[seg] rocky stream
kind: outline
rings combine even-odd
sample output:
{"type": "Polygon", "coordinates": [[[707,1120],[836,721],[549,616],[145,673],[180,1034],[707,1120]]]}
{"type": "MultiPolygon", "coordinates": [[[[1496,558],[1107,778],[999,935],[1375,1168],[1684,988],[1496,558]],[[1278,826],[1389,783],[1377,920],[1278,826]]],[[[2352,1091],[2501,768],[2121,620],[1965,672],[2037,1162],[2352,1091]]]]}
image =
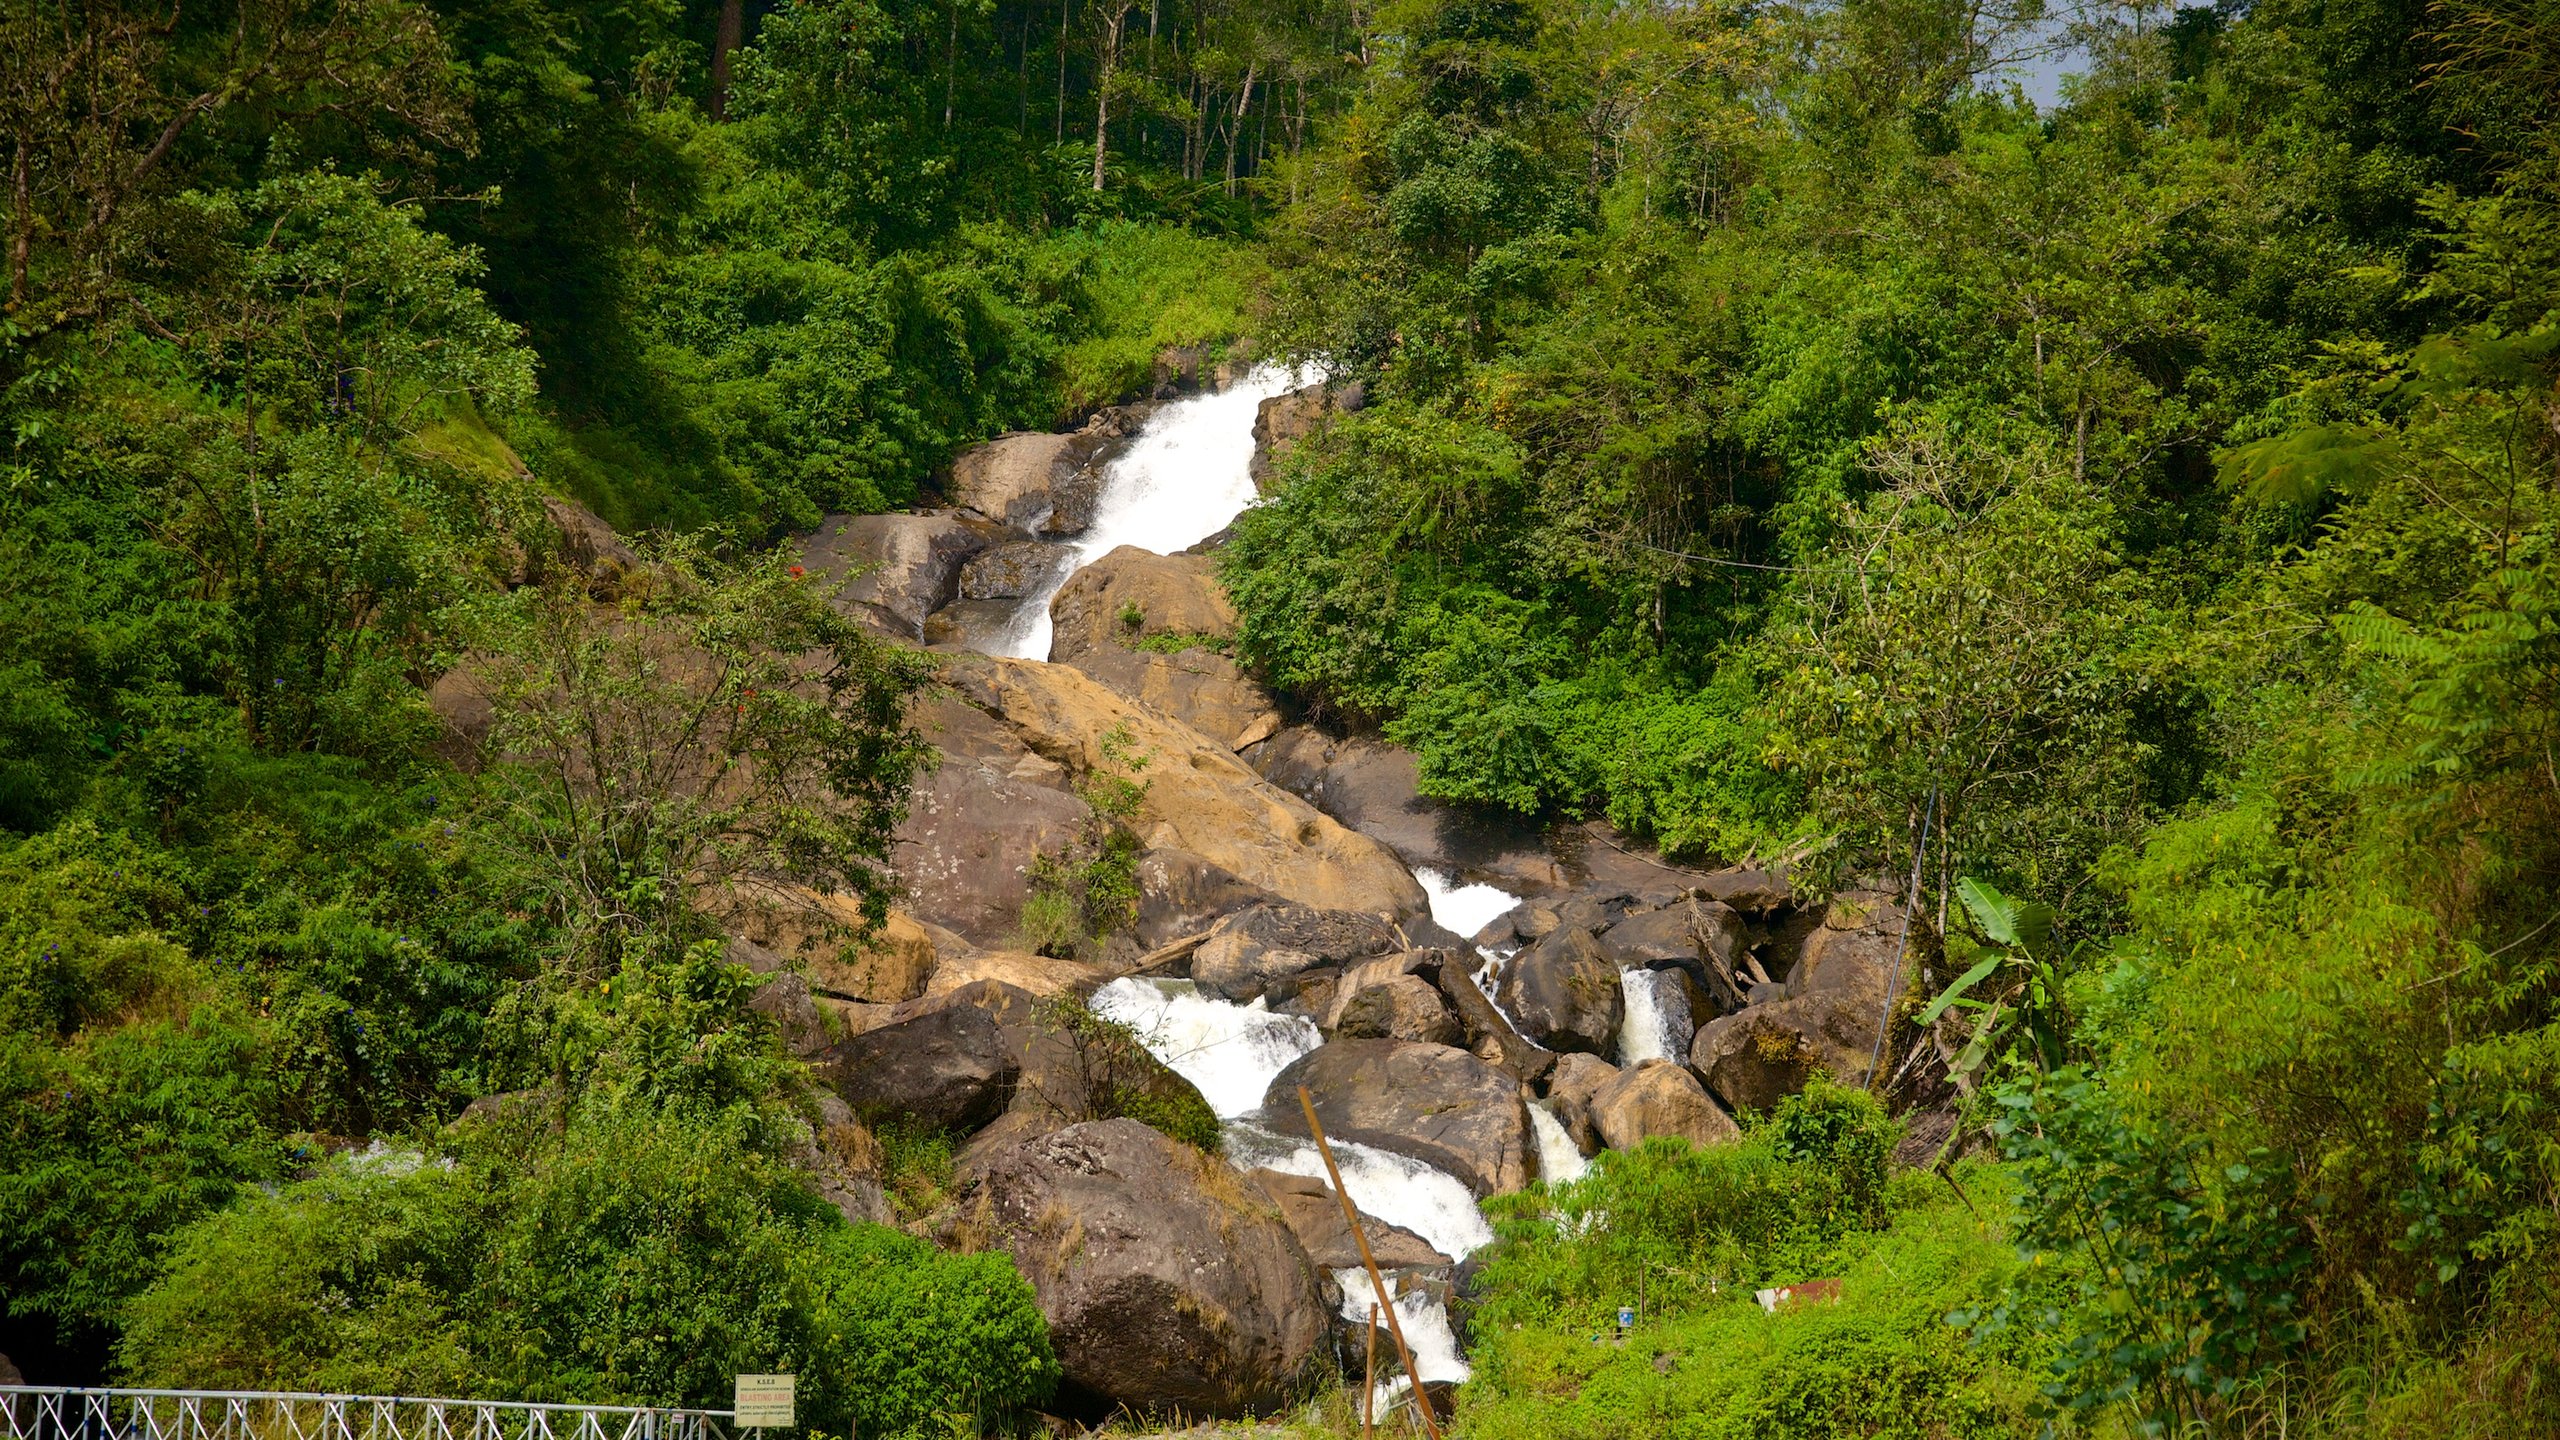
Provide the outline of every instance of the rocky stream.
{"type": "Polygon", "coordinates": [[[896,860],[906,895],[885,935],[863,949],[833,948],[784,923],[737,940],[740,958],[772,976],[757,1000],[829,1080],[828,1127],[810,1162],[847,1213],[890,1221],[869,1126],[929,1127],[959,1134],[952,1202],[918,1223],[944,1244],[1005,1248],[1037,1289],[1078,1410],[1227,1415],[1278,1408],[1340,1363],[1353,1375],[1374,1296],[1296,1096],[1310,1090],[1428,1388],[1463,1380],[1469,1259],[1493,1239],[1478,1200],[1581,1173],[1590,1154],[1662,1134],[1714,1145],[1737,1135],[1733,1111],[1768,1106],[1819,1069],[1866,1074],[1902,923],[1890,897],[1855,893],[1806,909],[1776,873],[1669,866],[1592,824],[1536,830],[1459,813],[1417,794],[1413,758],[1380,740],[1307,726],[1227,652],[1235,623],[1211,555],[1280,452],[1360,397],[1265,366],[1197,392],[1103,412],[1074,434],[1010,434],[959,456],[937,508],[832,520],[806,541],[812,569],[854,576],[842,600],[878,631],[943,658],[913,717],[942,755],[917,784],[896,860]],[[1020,948],[1033,863],[1074,845],[1094,822],[1078,780],[1141,757],[1137,922],[1097,957],[1062,960],[1020,948]],[[1222,1127],[1220,1158],[1129,1119],[1088,1119],[1100,1087],[1198,1092],[1222,1127]],[[1064,994],[1135,1030],[1148,1073],[1106,1075],[1042,1002],[1064,994]]]}

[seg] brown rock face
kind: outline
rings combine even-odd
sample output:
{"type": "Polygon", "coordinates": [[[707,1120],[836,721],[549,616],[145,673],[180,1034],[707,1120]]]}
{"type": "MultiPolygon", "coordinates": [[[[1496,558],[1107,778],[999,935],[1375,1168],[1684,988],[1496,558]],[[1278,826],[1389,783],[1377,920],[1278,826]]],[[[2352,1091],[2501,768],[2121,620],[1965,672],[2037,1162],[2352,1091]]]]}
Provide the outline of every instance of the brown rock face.
{"type": "Polygon", "coordinates": [[[1526,1085],[1541,1082],[1558,1059],[1555,1053],[1535,1045],[1520,1035],[1468,973],[1468,961],[1454,954],[1438,968],[1437,983],[1461,1024],[1467,1047],[1480,1058],[1498,1066],[1526,1085]]]}
{"type": "Polygon", "coordinates": [[[1354,833],[1255,775],[1222,744],[1129,700],[1069,666],[974,656],[952,658],[944,679],[977,709],[1001,722],[1026,748],[1078,775],[1106,766],[1105,737],[1123,736],[1129,752],[1146,757],[1146,792],[1133,825],[1150,849],[1179,849],[1285,899],[1321,909],[1362,912],[1401,921],[1427,913],[1422,888],[1382,845],[1354,833]]]}
{"type": "Polygon", "coordinates": [[[1139,642],[1159,636],[1231,638],[1237,618],[1208,557],[1193,555],[1160,555],[1123,545],[1077,571],[1052,599],[1052,661],[1073,661],[1099,649],[1135,647],[1139,642]]]}
{"type": "Polygon", "coordinates": [[[1504,967],[1500,988],[1502,1002],[1526,1037],[1552,1050],[1607,1054],[1613,1046],[1625,1012],[1618,966],[1603,955],[1587,931],[1565,925],[1521,952],[1504,967]]]}
{"type": "MultiPolygon", "coordinates": [[[[1324,1181],[1262,1168],[1247,1173],[1247,1179],[1261,1189],[1280,1210],[1282,1217],[1315,1264],[1330,1270],[1357,1267],[1363,1262],[1334,1190],[1324,1181]]],[[[1454,1262],[1416,1234],[1360,1212],[1360,1220],[1373,1259],[1384,1269],[1449,1265],[1454,1262]]]]}
{"type": "Polygon", "coordinates": [[[1462,1038],[1460,1027],[1437,988],[1419,977],[1406,975],[1359,989],[1338,1005],[1335,1033],[1338,1037],[1404,1040],[1450,1045],[1462,1038]]]}
{"type": "Polygon", "coordinates": [[[1274,982],[1323,965],[1339,965],[1396,949],[1395,932],[1375,915],[1320,910],[1279,901],[1238,911],[1219,919],[1192,958],[1192,977],[1203,993],[1242,1003],[1264,994],[1274,982]]]}
{"type": "Polygon", "coordinates": [[[1751,1006],[1700,1028],[1690,1048],[1690,1062],[1710,1091],[1729,1108],[1765,1110],[1801,1088],[1816,1069],[1828,1070],[1841,1083],[1856,1085],[1865,1083],[1876,1033],[1877,1011],[1830,995],[1817,994],[1751,1006]]]}
{"type": "Polygon", "coordinates": [[[1105,646],[1084,653],[1069,662],[1125,697],[1155,709],[1237,752],[1266,738],[1280,727],[1280,714],[1274,694],[1226,656],[1198,646],[1167,654],[1105,646]]]}
{"type": "Polygon", "coordinates": [[[1098,1407],[1217,1416],[1275,1410],[1296,1399],[1328,1363],[1329,1314],[1323,1278],[1272,1206],[1223,1163],[1126,1119],[1075,1125],[992,1154],[961,1202],[970,1227],[1011,1254],[1034,1288],[1069,1385],[1098,1407]]]}
{"type": "Polygon", "coordinates": [[[1012,535],[1001,527],[944,516],[905,514],[830,517],[805,543],[805,565],[812,574],[835,580],[862,570],[837,596],[838,605],[881,631],[912,642],[921,639],[925,618],[954,598],[961,566],[974,554],[1012,535]]]}
{"type": "MultiPolygon", "coordinates": [[[[548,558],[560,562],[597,600],[617,599],[630,575],[641,567],[639,557],[602,518],[571,500],[545,495],[542,504],[560,540],[556,552],[548,558]]],[[[548,566],[537,564],[531,578],[542,583],[549,583],[548,566]]]]}
{"type": "Polygon", "coordinates": [[[1681,1065],[1656,1059],[1619,1073],[1598,1087],[1587,1102],[1593,1125],[1609,1148],[1625,1150],[1653,1136],[1679,1136],[1701,1146],[1736,1142],[1741,1138],[1738,1126],[1707,1094],[1693,1075],[1681,1065]]]}
{"type": "Polygon", "coordinates": [[[945,753],[941,765],[915,778],[907,817],[898,828],[894,863],[916,915],[958,933],[976,946],[1005,947],[1015,942],[1030,868],[1041,855],[1061,851],[1087,827],[1092,812],[1080,798],[1047,785],[1017,778],[1020,767],[995,760],[945,753]]]}
{"type": "Polygon", "coordinates": [[[1036,541],[1017,541],[995,546],[971,558],[962,568],[957,592],[961,601],[1011,600],[1033,592],[1053,567],[1067,563],[1072,553],[1067,547],[1036,541]]]}
{"type": "Polygon", "coordinates": [[[1546,1081],[1546,1097],[1555,1116],[1585,1155],[1595,1153],[1603,1144],[1591,1111],[1592,1096],[1620,1076],[1617,1068],[1595,1056],[1576,1053],[1559,1056],[1546,1081]]]}
{"type": "Polygon", "coordinates": [[[1456,1176],[1480,1196],[1520,1190],[1535,1173],[1535,1145],[1520,1082],[1502,1070],[1454,1047],[1392,1040],[1335,1040],[1299,1058],[1276,1077],[1264,1096],[1264,1121],[1282,1134],[1308,1135],[1296,1090],[1303,1085],[1314,1095],[1318,1114],[1330,1138],[1368,1144],[1423,1160],[1456,1176]]]}
{"type": "MultiPolygon", "coordinates": [[[[1415,756],[1399,747],[1366,737],[1338,738],[1304,725],[1284,727],[1250,752],[1251,763],[1264,776],[1352,828],[1385,844],[1409,865],[1487,879],[1513,892],[1553,890],[1567,883],[1566,872],[1533,828],[1478,815],[1420,796],[1415,756]]],[[[1506,931],[1492,943],[1507,943],[1513,937],[1506,931]]]]}
{"type": "Polygon", "coordinates": [[[1139,863],[1137,877],[1140,898],[1136,934],[1139,944],[1149,949],[1205,931],[1220,917],[1243,908],[1276,900],[1271,894],[1186,851],[1165,849],[1148,852],[1139,863]]]}
{"type": "Polygon", "coordinates": [[[1266,489],[1280,459],[1315,429],[1335,415],[1360,410],[1365,399],[1365,388],[1357,382],[1341,385],[1314,385],[1266,399],[1258,406],[1253,431],[1255,450],[1248,471],[1258,490],[1266,489]]]}
{"type": "Polygon", "coordinates": [[[992,1014],[974,1005],[952,1004],[914,1014],[860,1034],[827,1050],[820,1061],[821,1074],[855,1114],[872,1123],[897,1120],[928,1129],[969,1130],[989,1122],[1008,1104],[1019,1069],[992,1014]]]}
{"type": "Polygon", "coordinates": [[[1071,502],[1082,489],[1081,476],[1102,446],[1102,437],[1088,433],[1058,434],[1017,432],[971,447],[955,458],[946,491],[950,502],[1001,524],[1053,534],[1079,534],[1090,522],[1090,511],[1071,502]]]}

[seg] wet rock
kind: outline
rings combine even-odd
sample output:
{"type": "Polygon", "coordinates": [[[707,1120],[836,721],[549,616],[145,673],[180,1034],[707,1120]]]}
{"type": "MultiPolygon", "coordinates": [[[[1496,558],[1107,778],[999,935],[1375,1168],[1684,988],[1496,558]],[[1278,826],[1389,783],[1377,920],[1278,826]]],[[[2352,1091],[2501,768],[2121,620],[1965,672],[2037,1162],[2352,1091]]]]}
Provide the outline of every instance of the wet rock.
{"type": "MultiPolygon", "coordinates": [[[[1245,1177],[1268,1196],[1311,1259],[1326,1270],[1353,1268],[1363,1263],[1335,1191],[1323,1181],[1259,1167],[1245,1177]]],[[[1453,1262],[1418,1235],[1361,1212],[1360,1219],[1373,1259],[1384,1269],[1446,1265],[1453,1262]]]]}
{"type": "Polygon", "coordinates": [[[1741,1137],[1737,1124],[1713,1101],[1689,1070],[1669,1060],[1652,1060],[1616,1074],[1592,1092],[1586,1104],[1593,1125],[1608,1148],[1626,1150],[1654,1136],[1677,1136],[1705,1146],[1737,1142],[1741,1137]]]}
{"type": "Polygon", "coordinates": [[[955,598],[961,565],[974,555],[1014,533],[992,524],[936,515],[890,514],[830,517],[805,543],[804,563],[810,574],[834,580],[856,575],[835,598],[840,608],[880,630],[911,642],[921,640],[925,619],[955,598]]]}
{"type": "Polygon", "coordinates": [[[1090,524],[1090,511],[1062,501],[1070,499],[1080,477],[1104,447],[1102,437],[1090,433],[1054,434],[1024,432],[1005,435],[965,450],[955,458],[945,492],[951,503],[1004,525],[1059,535],[1078,534],[1090,524]]]}
{"type": "Polygon", "coordinates": [[[1595,1056],[1577,1053],[1558,1056],[1545,1082],[1545,1096],[1555,1117],[1586,1156],[1595,1153],[1604,1145],[1591,1110],[1592,1096],[1619,1076],[1618,1068],[1595,1056]]]}
{"type": "Polygon", "coordinates": [[[1206,930],[1223,916],[1254,905],[1274,902],[1276,897],[1193,854],[1177,849],[1152,850],[1141,858],[1137,870],[1139,901],[1136,935],[1141,946],[1151,949],[1206,930]]]}
{"type": "Polygon", "coordinates": [[[1130,1119],[1078,1124],[991,1155],[960,1204],[974,1237],[1009,1252],[1035,1291],[1070,1390],[1091,1408],[1222,1416],[1274,1410],[1295,1399],[1328,1364],[1329,1313],[1323,1277],[1272,1206],[1224,1162],[1177,1143],[1130,1119]]]}
{"type": "Polygon", "coordinates": [[[1157,554],[1123,545],[1078,570],[1052,599],[1052,661],[1073,661],[1101,649],[1136,649],[1141,642],[1162,637],[1228,640],[1235,634],[1236,614],[1215,574],[1214,562],[1203,556],[1157,554]]]}
{"type": "Polygon", "coordinates": [[[1322,965],[1339,965],[1398,949],[1394,930],[1376,916],[1362,913],[1318,910],[1302,905],[1281,902],[1257,905],[1219,919],[1193,956],[1191,974],[1202,993],[1240,1003],[1264,994],[1273,982],[1322,965]]]}
{"type": "Polygon", "coordinates": [[[1452,1044],[1463,1037],[1459,1025],[1437,988],[1419,977],[1408,975],[1360,988],[1337,1006],[1336,1037],[1422,1041],[1437,1044],[1452,1044]]]}
{"type": "Polygon", "coordinates": [[[1566,926],[1528,947],[1504,966],[1499,990],[1504,1007],[1525,1037],[1551,1050],[1606,1054],[1613,1046],[1625,1013],[1618,966],[1603,955],[1587,931],[1566,926]]]}
{"type": "Polygon", "coordinates": [[[859,1116],[872,1123],[898,1121],[922,1129],[969,1130],[985,1124],[1005,1108],[1020,1067],[1008,1050],[994,1016],[979,1006],[962,1003],[924,1009],[832,1046],[821,1058],[820,1071],[830,1088],[859,1116]]]}
{"type": "Polygon", "coordinates": [[[1555,1053],[1532,1043],[1518,1033],[1468,972],[1469,957],[1460,951],[1441,966],[1435,980],[1461,1024],[1467,1048],[1475,1055],[1501,1068],[1526,1085],[1540,1082],[1557,1059],[1555,1053]]]}
{"type": "Polygon", "coordinates": [[[1309,1134],[1296,1093],[1301,1085],[1312,1091],[1319,1116],[1330,1138],[1372,1145],[1419,1159],[1453,1174],[1481,1196],[1521,1190],[1535,1172],[1535,1149],[1521,1083],[1504,1071],[1454,1047],[1402,1040],[1333,1040],[1293,1062],[1276,1077],[1264,1096],[1264,1121],[1280,1133],[1302,1136],[1309,1134]]]}
{"type": "Polygon", "coordinates": [[[999,720],[1029,749],[1079,775],[1114,763],[1103,753],[1108,737],[1121,736],[1127,752],[1146,757],[1146,791],[1132,824],[1148,848],[1184,851],[1287,900],[1321,909],[1358,912],[1400,921],[1427,913],[1427,899],[1410,874],[1378,843],[1354,833],[1255,775],[1223,744],[1133,702],[1068,666],[971,656],[952,658],[943,671],[946,681],[982,712],[999,720]]]}
{"type": "Polygon", "coordinates": [[[1008,633],[1015,620],[1018,602],[1010,600],[977,600],[959,599],[926,617],[921,640],[927,648],[985,652],[1008,633]]]}
{"type": "Polygon", "coordinates": [[[970,559],[961,569],[957,592],[961,601],[1012,600],[1034,592],[1053,570],[1070,562],[1073,552],[1069,547],[1037,541],[1019,541],[993,546],[970,559]]]}

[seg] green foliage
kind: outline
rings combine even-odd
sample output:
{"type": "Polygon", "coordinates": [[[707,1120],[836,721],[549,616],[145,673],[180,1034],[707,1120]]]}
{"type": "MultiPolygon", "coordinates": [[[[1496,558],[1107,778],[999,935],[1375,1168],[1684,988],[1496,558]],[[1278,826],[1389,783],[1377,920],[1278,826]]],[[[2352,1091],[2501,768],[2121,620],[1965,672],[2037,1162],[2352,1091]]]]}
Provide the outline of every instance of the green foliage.
{"type": "MultiPolygon", "coordinates": [[[[2041,1340],[2015,1332],[1980,1342],[1946,1323],[1948,1313],[1994,1300],[2026,1266],[1992,1229],[1936,1178],[1885,1179],[1896,1128],[1867,1095],[1821,1087],[1791,1101],[1738,1144],[1700,1150],[1667,1139],[1599,1157],[1583,1181],[1496,1203],[1500,1239],[1485,1265],[1471,1319],[1475,1373],[1460,1394],[1462,1434],[1559,1440],[1653,1434],[1681,1436],[1996,1435],[2028,1433],[2041,1340]],[[1840,1281],[1839,1301],[1762,1313],[1752,1289],[1820,1278],[1840,1281]],[[1622,1343],[1614,1333],[1614,1310],[1634,1306],[1638,1321],[1622,1343]]],[[[1968,1169],[1964,1180],[1980,1196],[2000,1189],[1999,1171],[1968,1169]]]]}
{"type": "Polygon", "coordinates": [[[1220,1121],[1196,1087],[1150,1053],[1133,1028],[1100,1015],[1070,993],[1042,1001],[1034,1017],[1044,1051],[1021,1083],[1058,1119],[1069,1124],[1124,1118],[1133,1119],[1215,1157],[1224,1143],[1220,1121]]]}
{"type": "Polygon", "coordinates": [[[1029,887],[1019,924],[1022,943],[1035,952],[1054,956],[1092,958],[1112,936],[1135,923],[1139,898],[1136,870],[1144,849],[1130,825],[1144,799],[1147,784],[1139,778],[1150,757],[1134,750],[1124,726],[1100,737],[1101,765],[1075,778],[1074,791],[1089,809],[1082,833],[1056,853],[1037,856],[1029,870],[1029,887]]]}
{"type": "Polygon", "coordinates": [[[318,1384],[337,1390],[713,1404],[740,1370],[802,1372],[809,1424],[873,1434],[925,1434],[941,1411],[966,1411],[992,1422],[1048,1397],[1058,1373],[1031,1290],[1003,1255],[943,1256],[891,1230],[844,1224],[773,1159],[742,1113],[718,1123],[671,1122],[627,1105],[583,1106],[561,1134],[541,1115],[502,1117],[460,1134],[450,1155],[379,1149],[343,1158],[274,1194],[251,1198],[179,1236],[165,1277],[137,1301],[120,1353],[124,1370],[140,1381],[257,1389],[318,1384]]]}

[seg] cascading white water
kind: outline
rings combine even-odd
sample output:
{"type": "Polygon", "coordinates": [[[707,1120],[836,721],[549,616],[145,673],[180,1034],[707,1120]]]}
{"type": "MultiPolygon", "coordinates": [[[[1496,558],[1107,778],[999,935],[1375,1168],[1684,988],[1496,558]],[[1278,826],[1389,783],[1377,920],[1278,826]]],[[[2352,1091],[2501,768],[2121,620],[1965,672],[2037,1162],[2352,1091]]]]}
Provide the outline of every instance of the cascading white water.
{"type": "MultiPolygon", "coordinates": [[[[1330,1142],[1346,1191],[1358,1209],[1389,1224],[1414,1232],[1451,1259],[1460,1259],[1493,1240],[1493,1232],[1477,1206],[1473,1193],[1457,1178],[1422,1161],[1368,1145],[1332,1138],[1330,1142]]],[[[1227,1130],[1227,1152],[1238,1164],[1319,1179],[1327,1178],[1320,1153],[1307,1141],[1277,1135],[1250,1123],[1231,1123],[1227,1130]]]]}
{"type": "Polygon", "coordinates": [[[1285,1067],[1323,1042],[1315,1023],[1303,1017],[1270,1013],[1258,997],[1249,1007],[1200,996],[1190,981],[1120,978],[1099,988],[1088,1003],[1097,1015],[1130,1026],[1149,1051],[1195,1085],[1222,1120],[1258,1111],[1270,1082],[1285,1067]]]}
{"type": "MultiPolygon", "coordinates": [[[[1403,1337],[1413,1353],[1414,1365],[1424,1383],[1465,1381],[1472,1372],[1461,1354],[1448,1314],[1436,1296],[1424,1289],[1396,1292],[1392,1301],[1403,1337]]],[[[1365,1327],[1371,1310],[1383,1301],[1364,1269],[1352,1268],[1333,1272],[1344,1293],[1342,1316],[1365,1327]]],[[[1402,1377],[1380,1384],[1375,1401],[1381,1415],[1405,1387],[1402,1377]]],[[[1391,1342],[1382,1339],[1381,1350],[1392,1356],[1391,1342]]],[[[1385,1329],[1384,1314],[1380,1312],[1381,1330],[1385,1329]]],[[[1389,1290],[1398,1289],[1391,1280],[1389,1290]]]]}
{"type": "Polygon", "coordinates": [[[1489,884],[1461,882],[1437,870],[1423,866],[1413,873],[1426,892],[1432,919],[1442,927],[1462,937],[1472,938],[1488,924],[1517,905],[1518,897],[1489,884]]]}
{"type": "Polygon", "coordinates": [[[1541,1178],[1553,1185],[1579,1180],[1587,1172],[1589,1164],[1546,1100],[1529,1100],[1528,1105],[1533,1132],[1539,1149],[1541,1178]]]}
{"type": "Polygon", "coordinates": [[[1260,402],[1312,382],[1296,370],[1268,364],[1259,366],[1225,390],[1178,399],[1158,408],[1106,470],[1092,523],[1082,535],[1060,547],[1068,553],[1022,601],[1009,626],[987,643],[988,654],[1047,660],[1053,634],[1049,602],[1077,569],[1125,544],[1165,555],[1184,550],[1224,528],[1257,496],[1249,471],[1254,448],[1252,430],[1260,402]]]}
{"type": "Polygon", "coordinates": [[[1660,1002],[1655,973],[1644,968],[1621,971],[1624,1013],[1617,1040],[1619,1066],[1631,1066],[1647,1059],[1673,1059],[1671,1026],[1660,1002]]]}

